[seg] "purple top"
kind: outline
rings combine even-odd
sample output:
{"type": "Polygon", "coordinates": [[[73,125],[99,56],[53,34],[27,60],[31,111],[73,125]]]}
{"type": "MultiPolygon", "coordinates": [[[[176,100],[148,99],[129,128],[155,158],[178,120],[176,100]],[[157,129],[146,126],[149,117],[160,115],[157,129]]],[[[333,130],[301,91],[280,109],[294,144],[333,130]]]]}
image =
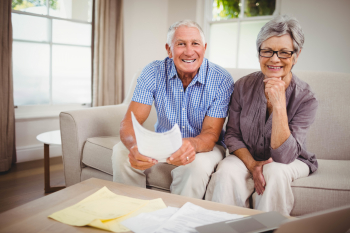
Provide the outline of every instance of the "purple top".
{"type": "Polygon", "coordinates": [[[276,162],[288,164],[298,159],[308,165],[311,173],[317,171],[318,165],[315,154],[311,153],[306,150],[306,135],[308,130],[315,119],[318,102],[309,85],[298,78],[293,74],[290,84],[286,90],[286,96],[288,123],[291,134],[287,140],[279,147],[275,149],[270,148],[272,124],[272,119],[273,111],[266,122],[267,101],[264,92],[263,73],[259,71],[243,77],[236,82],[233,94],[232,93],[229,109],[229,116],[226,128],[225,143],[231,155],[236,150],[242,148],[247,148],[255,160],[262,161],[269,159],[271,157],[276,162]]]}

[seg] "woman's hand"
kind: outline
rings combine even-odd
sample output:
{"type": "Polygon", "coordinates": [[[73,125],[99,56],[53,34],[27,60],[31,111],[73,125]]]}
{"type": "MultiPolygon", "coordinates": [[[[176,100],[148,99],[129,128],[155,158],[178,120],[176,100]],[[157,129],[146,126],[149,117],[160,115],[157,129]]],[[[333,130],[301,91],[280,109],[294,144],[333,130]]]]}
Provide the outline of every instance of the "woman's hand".
{"type": "Polygon", "coordinates": [[[263,165],[273,162],[272,158],[267,159],[269,160],[263,161],[255,161],[254,165],[249,169],[253,177],[255,190],[256,191],[258,195],[262,195],[264,191],[266,184],[266,182],[263,175],[263,165]]]}
{"type": "Polygon", "coordinates": [[[263,80],[265,83],[265,95],[267,96],[268,100],[274,108],[286,108],[286,104],[285,93],[286,85],[284,81],[279,78],[267,78],[263,80]]]}

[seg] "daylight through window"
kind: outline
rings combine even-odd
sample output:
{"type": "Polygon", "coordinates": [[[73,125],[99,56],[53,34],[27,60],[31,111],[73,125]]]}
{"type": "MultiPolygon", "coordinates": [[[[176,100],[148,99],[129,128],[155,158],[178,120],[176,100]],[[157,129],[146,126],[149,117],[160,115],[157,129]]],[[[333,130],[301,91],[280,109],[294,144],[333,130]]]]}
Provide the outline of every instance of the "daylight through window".
{"type": "Polygon", "coordinates": [[[33,105],[46,105],[82,103],[91,104],[91,34],[92,0],[12,0],[13,47],[13,69],[14,91],[14,101],[16,106],[33,105]]]}

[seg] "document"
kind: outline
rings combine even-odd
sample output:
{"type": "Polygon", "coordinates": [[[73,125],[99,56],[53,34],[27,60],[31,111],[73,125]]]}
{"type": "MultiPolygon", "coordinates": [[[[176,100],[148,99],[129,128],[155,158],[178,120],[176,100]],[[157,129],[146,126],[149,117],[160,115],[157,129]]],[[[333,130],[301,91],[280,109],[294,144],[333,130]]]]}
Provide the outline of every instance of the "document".
{"type": "Polygon", "coordinates": [[[131,113],[132,117],[132,121],[137,143],[139,153],[148,157],[156,159],[159,162],[166,162],[166,159],[172,155],[175,152],[182,146],[182,139],[181,132],[177,124],[174,125],[172,129],[164,133],[157,133],[146,129],[141,125],[139,124],[132,111],[131,113]]]}
{"type": "Polygon", "coordinates": [[[157,229],[154,233],[159,233],[190,232],[197,233],[194,227],[205,225],[222,221],[235,219],[245,217],[242,215],[230,214],[225,212],[209,210],[188,202],[183,206],[170,218],[157,229]]]}
{"type": "Polygon", "coordinates": [[[137,199],[115,194],[106,187],[104,187],[93,194],[76,204],[72,206],[52,214],[49,217],[63,223],[75,226],[84,226],[88,225],[94,227],[110,231],[120,232],[131,231],[127,228],[119,223],[126,219],[137,215],[141,213],[167,208],[162,199],[146,200],[137,199]]]}
{"type": "Polygon", "coordinates": [[[120,223],[131,230],[135,233],[152,233],[156,230],[173,215],[179,210],[179,208],[171,207],[167,207],[167,208],[148,213],[143,213],[135,217],[131,218],[128,219],[120,223]]]}
{"type": "Polygon", "coordinates": [[[223,221],[241,218],[246,216],[242,215],[231,214],[224,212],[209,210],[188,202],[180,208],[169,207],[165,209],[163,209],[150,213],[145,213],[121,222],[125,226],[136,233],[173,233],[177,232],[182,233],[190,232],[197,233],[195,227],[223,221]]]}

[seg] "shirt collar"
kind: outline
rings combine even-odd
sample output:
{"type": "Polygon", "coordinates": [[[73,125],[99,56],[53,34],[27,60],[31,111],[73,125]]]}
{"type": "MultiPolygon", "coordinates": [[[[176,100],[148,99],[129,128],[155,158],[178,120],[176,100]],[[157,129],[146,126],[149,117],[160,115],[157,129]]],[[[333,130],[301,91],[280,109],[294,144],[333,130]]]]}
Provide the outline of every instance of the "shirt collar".
{"type": "MultiPolygon", "coordinates": [[[[199,71],[195,76],[191,83],[196,83],[197,81],[201,83],[201,84],[205,84],[206,78],[206,72],[208,64],[208,60],[205,58],[204,58],[202,63],[199,69],[199,71]]],[[[170,59],[171,65],[169,74],[169,78],[171,79],[177,77],[178,77],[176,67],[173,61],[173,59],[170,59]]]]}

